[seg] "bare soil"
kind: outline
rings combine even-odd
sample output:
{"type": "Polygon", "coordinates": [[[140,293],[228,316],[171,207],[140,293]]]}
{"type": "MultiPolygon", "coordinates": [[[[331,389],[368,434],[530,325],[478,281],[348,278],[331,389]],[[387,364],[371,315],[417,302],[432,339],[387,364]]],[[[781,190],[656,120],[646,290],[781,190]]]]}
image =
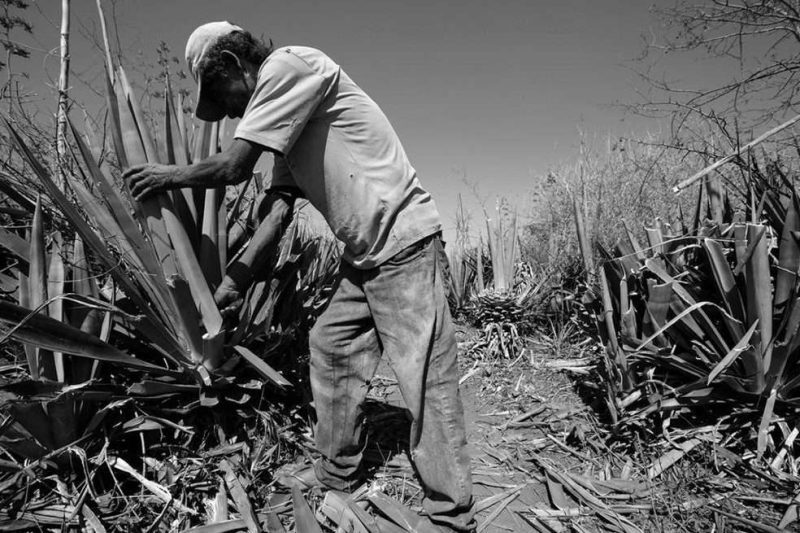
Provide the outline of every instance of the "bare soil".
{"type": "MultiPolygon", "coordinates": [[[[562,451],[551,452],[552,443],[546,435],[555,431],[563,436],[567,435],[576,427],[585,427],[586,406],[574,389],[572,381],[565,375],[540,364],[548,354],[542,353],[531,343],[516,360],[484,360],[470,358],[467,349],[480,332],[461,325],[458,330],[462,381],[460,391],[465,413],[470,453],[472,457],[473,491],[478,506],[477,521],[483,532],[520,532],[537,531],[519,515],[533,508],[550,506],[544,479],[532,469],[531,455],[536,454],[563,465],[580,463],[577,459],[562,451]]],[[[371,440],[382,444],[384,456],[371,458],[383,462],[375,477],[386,479],[384,491],[405,502],[414,510],[419,510],[420,491],[405,455],[407,441],[398,433],[408,428],[399,423],[387,427],[386,422],[393,412],[401,419],[404,415],[404,404],[391,370],[383,361],[374,380],[368,410],[371,440]],[[393,438],[397,447],[389,458],[384,454],[391,445],[393,438]]]]}

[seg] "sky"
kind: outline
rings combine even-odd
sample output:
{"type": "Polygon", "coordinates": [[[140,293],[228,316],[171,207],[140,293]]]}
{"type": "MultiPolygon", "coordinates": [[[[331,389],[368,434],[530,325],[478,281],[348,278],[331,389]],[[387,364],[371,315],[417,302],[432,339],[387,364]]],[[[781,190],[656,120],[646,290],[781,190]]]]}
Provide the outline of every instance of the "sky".
{"type": "MultiPolygon", "coordinates": [[[[453,229],[459,192],[469,212],[479,215],[481,202],[489,207],[502,195],[524,212],[528,191],[548,170],[577,156],[580,129],[596,139],[658,130],[659,124],[627,115],[618,105],[636,101],[638,88],[631,61],[643,50],[643,36],[658,35],[660,29],[650,7],[673,4],[670,0],[257,0],[103,0],[113,39],[120,44],[134,79],[151,65],[155,72],[156,48],[164,40],[175,55],[182,58],[186,38],[197,25],[214,20],[229,20],[258,35],[271,38],[277,45],[308,45],[325,51],[380,105],[394,126],[424,187],[431,192],[441,211],[447,232],[453,229]]],[[[103,100],[90,87],[101,87],[102,52],[95,46],[100,34],[95,1],[73,0],[71,97],[91,110],[103,100]]],[[[34,24],[33,55],[25,65],[45,107],[56,99],[52,84],[58,73],[58,29],[60,1],[38,0],[25,15],[34,24]]],[[[706,67],[688,59],[681,66],[688,75],[702,71],[708,78],[706,67]]]]}

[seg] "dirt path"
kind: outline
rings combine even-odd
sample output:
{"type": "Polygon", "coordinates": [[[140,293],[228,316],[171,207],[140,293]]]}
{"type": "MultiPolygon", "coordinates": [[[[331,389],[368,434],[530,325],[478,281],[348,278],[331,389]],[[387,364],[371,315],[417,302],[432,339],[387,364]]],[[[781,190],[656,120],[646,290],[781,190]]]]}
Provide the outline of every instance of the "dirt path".
{"type": "MultiPolygon", "coordinates": [[[[479,532],[520,532],[537,531],[518,514],[537,507],[550,507],[544,478],[531,470],[530,456],[541,448],[553,446],[546,434],[556,425],[561,425],[566,433],[571,422],[568,414],[583,411],[583,403],[574,393],[566,377],[537,364],[545,354],[527,351],[518,361],[484,361],[472,359],[464,352],[474,332],[462,327],[459,332],[462,401],[464,405],[469,447],[472,458],[474,494],[478,507],[479,532]]],[[[377,406],[369,418],[373,428],[373,438],[387,446],[387,412],[402,411],[404,405],[391,369],[383,361],[375,378],[371,397],[377,406]]],[[[401,453],[388,460],[383,455],[384,465],[378,474],[402,484],[402,488],[393,489],[406,495],[408,486],[414,487],[412,470],[401,453]]],[[[568,455],[542,451],[558,462],[569,462],[568,455]]],[[[395,426],[394,431],[403,431],[395,426]]]]}

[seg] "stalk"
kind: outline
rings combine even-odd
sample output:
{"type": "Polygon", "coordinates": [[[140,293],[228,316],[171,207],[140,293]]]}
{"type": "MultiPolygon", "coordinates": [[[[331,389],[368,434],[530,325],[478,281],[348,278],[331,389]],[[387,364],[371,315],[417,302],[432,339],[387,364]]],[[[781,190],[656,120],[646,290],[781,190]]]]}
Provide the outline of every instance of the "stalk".
{"type": "Polygon", "coordinates": [[[66,163],[66,140],[69,70],[69,64],[70,60],[69,53],[70,9],[70,0],[62,0],[62,13],[60,39],[60,71],[58,87],[57,137],[56,141],[57,155],[56,163],[58,168],[58,186],[63,189],[65,181],[64,167],[66,163]]]}

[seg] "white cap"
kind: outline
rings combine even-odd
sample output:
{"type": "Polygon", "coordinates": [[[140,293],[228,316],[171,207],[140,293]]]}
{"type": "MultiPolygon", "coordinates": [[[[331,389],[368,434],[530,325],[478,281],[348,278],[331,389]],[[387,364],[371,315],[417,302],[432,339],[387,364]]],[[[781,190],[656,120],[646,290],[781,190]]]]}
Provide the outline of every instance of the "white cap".
{"type": "Polygon", "coordinates": [[[243,32],[242,28],[226,21],[219,21],[207,23],[198,27],[190,36],[187,42],[185,54],[187,65],[198,86],[195,116],[200,119],[208,121],[217,121],[224,117],[225,113],[216,102],[203,96],[201,74],[199,70],[208,50],[222,37],[238,31],[243,32]]]}

